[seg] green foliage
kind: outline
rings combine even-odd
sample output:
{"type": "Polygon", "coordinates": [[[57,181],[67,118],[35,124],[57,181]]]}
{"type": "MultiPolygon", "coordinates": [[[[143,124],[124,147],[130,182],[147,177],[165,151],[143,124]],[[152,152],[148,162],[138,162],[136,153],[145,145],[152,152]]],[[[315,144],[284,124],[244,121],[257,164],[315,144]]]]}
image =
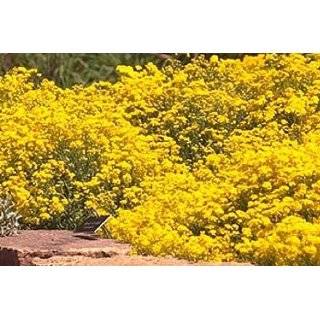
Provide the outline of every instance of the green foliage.
{"type": "MultiPolygon", "coordinates": [[[[145,53],[23,53],[13,54],[10,53],[6,54],[0,54],[0,75],[4,74],[10,69],[15,66],[22,66],[28,68],[37,68],[43,77],[54,81],[58,85],[62,87],[70,87],[75,84],[86,84],[101,80],[116,81],[117,77],[115,70],[117,65],[127,65],[131,66],[138,65],[143,65],[149,62],[153,62],[159,66],[161,66],[169,62],[169,60],[177,60],[184,64],[188,63],[200,54],[194,53],[161,53],[157,54],[145,53]]],[[[246,54],[242,53],[220,53],[219,56],[225,58],[241,58],[246,54]]],[[[209,58],[212,54],[207,53],[204,55],[209,58]]]]}
{"type": "Polygon", "coordinates": [[[75,84],[86,84],[94,81],[105,80],[116,81],[116,76],[115,67],[120,64],[129,65],[142,65],[151,61],[156,62],[161,60],[152,54],[112,53],[20,53],[18,54],[0,54],[0,75],[4,74],[8,70],[15,66],[22,66],[28,68],[37,68],[44,78],[53,79],[57,85],[64,87],[69,87],[75,84]]]}
{"type": "Polygon", "coordinates": [[[4,198],[0,199],[0,237],[3,236],[7,236],[15,234],[18,231],[19,227],[19,222],[20,216],[15,212],[14,207],[10,198],[6,197],[8,198],[4,198]]]}

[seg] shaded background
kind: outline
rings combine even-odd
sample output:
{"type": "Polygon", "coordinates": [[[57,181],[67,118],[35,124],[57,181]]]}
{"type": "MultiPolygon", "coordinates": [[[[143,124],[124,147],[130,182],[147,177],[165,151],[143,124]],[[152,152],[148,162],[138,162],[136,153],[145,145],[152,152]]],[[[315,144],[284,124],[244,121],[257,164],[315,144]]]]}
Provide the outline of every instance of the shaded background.
{"type": "MultiPolygon", "coordinates": [[[[44,77],[55,81],[55,83],[62,87],[69,87],[75,84],[87,84],[96,81],[103,80],[116,81],[116,76],[115,67],[120,64],[129,65],[141,65],[152,62],[160,66],[164,65],[169,59],[177,59],[183,63],[187,63],[191,59],[200,54],[194,53],[189,54],[185,53],[130,53],[38,53],[2,53],[0,56],[0,75],[4,74],[10,69],[15,66],[23,66],[27,68],[37,68],[44,77]]],[[[217,55],[223,58],[242,58],[246,53],[219,53],[217,55]]],[[[204,54],[209,58],[212,54],[210,53],[204,54]]]]}

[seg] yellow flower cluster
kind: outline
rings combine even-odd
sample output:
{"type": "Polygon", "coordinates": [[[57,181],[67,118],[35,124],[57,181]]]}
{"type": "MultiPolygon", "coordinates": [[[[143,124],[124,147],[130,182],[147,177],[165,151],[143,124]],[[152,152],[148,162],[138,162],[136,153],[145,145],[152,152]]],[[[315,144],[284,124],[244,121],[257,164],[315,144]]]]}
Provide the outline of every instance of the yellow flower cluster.
{"type": "Polygon", "coordinates": [[[174,62],[161,69],[152,64],[141,67],[118,66],[119,82],[98,82],[86,87],[78,86],[68,89],[61,89],[48,80],[40,81],[36,70],[14,69],[0,79],[0,194],[10,193],[26,224],[54,227],[74,228],[87,214],[113,215],[106,226],[114,238],[131,243],[135,252],[141,254],[170,255],[195,261],[243,261],[259,264],[320,264],[320,55],[266,54],[250,57],[221,60],[214,56],[209,60],[200,56],[187,65],[174,62]]]}
{"type": "Polygon", "coordinates": [[[146,135],[160,134],[173,138],[179,147],[180,156],[187,168],[184,172],[168,174],[144,181],[145,201],[131,210],[119,209],[117,218],[110,221],[109,226],[116,238],[132,243],[136,252],[141,254],[172,255],[190,260],[221,261],[244,261],[259,264],[320,264],[319,232],[320,228],[320,135],[320,61],[318,55],[303,56],[298,54],[284,55],[267,54],[236,60],[220,60],[214,55],[210,61],[200,58],[185,66],[176,65],[167,67],[162,70],[148,69],[139,72],[131,69],[121,69],[122,77],[118,85],[126,95],[135,91],[145,83],[146,90],[141,89],[140,94],[123,103],[126,118],[134,125],[143,129],[146,135]]]}
{"type": "Polygon", "coordinates": [[[164,174],[167,170],[174,170],[177,156],[177,147],[172,139],[165,137],[141,135],[139,128],[133,127],[123,116],[111,93],[113,89],[110,83],[62,90],[52,82],[45,80],[40,82],[36,71],[17,68],[0,79],[0,194],[10,194],[15,202],[17,209],[22,216],[25,224],[74,229],[89,214],[95,212],[101,215],[114,214],[118,207],[129,208],[138,202],[136,195],[141,193],[140,184],[145,177],[164,174]],[[162,165],[165,161],[167,169],[162,165]]]}

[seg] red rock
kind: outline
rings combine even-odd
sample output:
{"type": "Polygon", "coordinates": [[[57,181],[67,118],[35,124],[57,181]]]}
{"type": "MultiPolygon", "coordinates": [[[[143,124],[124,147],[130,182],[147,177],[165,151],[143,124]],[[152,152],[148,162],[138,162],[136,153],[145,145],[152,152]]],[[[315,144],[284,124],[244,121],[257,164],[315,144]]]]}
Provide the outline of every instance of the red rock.
{"type": "Polygon", "coordinates": [[[70,231],[52,230],[25,230],[14,236],[0,238],[0,265],[35,265],[34,258],[45,260],[55,257],[86,257],[99,259],[100,258],[109,258],[118,255],[128,255],[131,246],[109,239],[86,239],[70,231]]]}

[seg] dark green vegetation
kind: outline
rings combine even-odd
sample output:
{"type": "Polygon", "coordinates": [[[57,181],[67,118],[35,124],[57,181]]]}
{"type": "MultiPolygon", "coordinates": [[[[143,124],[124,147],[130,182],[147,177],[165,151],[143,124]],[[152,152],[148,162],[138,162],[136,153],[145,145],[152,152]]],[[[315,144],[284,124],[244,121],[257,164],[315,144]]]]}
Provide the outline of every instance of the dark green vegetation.
{"type": "MultiPolygon", "coordinates": [[[[37,68],[44,78],[54,80],[57,85],[64,87],[69,87],[75,84],[86,84],[95,81],[103,80],[116,81],[116,76],[115,67],[118,65],[143,65],[149,62],[153,62],[159,66],[166,64],[170,60],[178,60],[182,63],[187,63],[195,56],[200,54],[194,54],[179,53],[181,54],[167,53],[154,54],[150,53],[16,53],[14,54],[10,53],[4,54],[0,54],[0,75],[2,75],[15,66],[23,66],[27,68],[37,68]]],[[[246,54],[240,53],[223,53],[218,55],[224,58],[240,58],[246,54]]],[[[206,56],[210,56],[213,54],[207,53],[206,56]]]]}

